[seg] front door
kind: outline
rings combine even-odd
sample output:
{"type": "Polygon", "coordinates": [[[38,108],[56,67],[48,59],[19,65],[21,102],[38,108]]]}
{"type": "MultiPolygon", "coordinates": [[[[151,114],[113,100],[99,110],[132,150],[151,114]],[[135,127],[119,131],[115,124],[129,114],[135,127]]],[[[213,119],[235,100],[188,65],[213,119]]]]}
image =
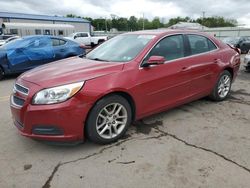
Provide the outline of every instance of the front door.
{"type": "Polygon", "coordinates": [[[185,71],[186,61],[183,57],[185,56],[184,44],[183,35],[172,35],[174,36],[169,36],[161,40],[150,52],[145,59],[144,62],[151,56],[164,56],[166,60],[164,64],[150,67],[143,68],[141,67],[138,73],[137,80],[139,80],[137,86],[137,93],[138,91],[142,97],[144,101],[140,101],[141,105],[140,106],[141,110],[145,115],[150,113],[156,111],[170,107],[174,106],[182,101],[189,96],[190,78],[188,71],[185,71]]]}

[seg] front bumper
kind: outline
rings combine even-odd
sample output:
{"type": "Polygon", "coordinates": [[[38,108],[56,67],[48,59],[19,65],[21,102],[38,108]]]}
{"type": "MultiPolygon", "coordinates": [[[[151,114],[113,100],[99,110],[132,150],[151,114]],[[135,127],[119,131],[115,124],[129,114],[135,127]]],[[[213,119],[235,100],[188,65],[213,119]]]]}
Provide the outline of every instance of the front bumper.
{"type": "MultiPolygon", "coordinates": [[[[83,141],[84,137],[84,126],[85,120],[90,109],[92,105],[88,103],[83,102],[81,94],[77,95],[66,101],[62,103],[57,104],[45,105],[31,105],[32,96],[36,93],[34,93],[30,90],[28,95],[25,95],[16,91],[12,94],[10,104],[11,102],[11,109],[13,120],[15,125],[18,129],[21,135],[32,138],[41,140],[61,142],[74,142],[83,141]],[[14,102],[13,97],[17,97],[25,101],[22,105],[18,105],[14,102]]],[[[28,88],[34,88],[37,92],[38,86],[28,82],[22,81],[21,85],[23,85],[28,88]]]]}

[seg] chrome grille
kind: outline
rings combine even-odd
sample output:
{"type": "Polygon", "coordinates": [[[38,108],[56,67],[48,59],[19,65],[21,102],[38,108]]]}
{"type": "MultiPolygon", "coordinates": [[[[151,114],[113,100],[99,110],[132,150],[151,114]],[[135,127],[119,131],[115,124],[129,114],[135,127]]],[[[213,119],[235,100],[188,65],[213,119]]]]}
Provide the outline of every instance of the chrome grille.
{"type": "Polygon", "coordinates": [[[14,86],[14,89],[19,92],[25,95],[28,95],[29,91],[29,89],[21,85],[16,83],[14,86]]]}
{"type": "Polygon", "coordinates": [[[16,96],[13,96],[13,101],[16,105],[20,106],[24,106],[23,105],[25,101],[25,100],[22,99],[16,96]]]}

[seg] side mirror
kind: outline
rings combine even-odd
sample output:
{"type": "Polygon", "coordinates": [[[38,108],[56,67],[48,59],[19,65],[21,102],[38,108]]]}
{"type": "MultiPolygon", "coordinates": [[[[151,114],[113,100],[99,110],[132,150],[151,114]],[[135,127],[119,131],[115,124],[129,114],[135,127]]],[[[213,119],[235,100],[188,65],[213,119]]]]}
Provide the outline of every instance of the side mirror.
{"type": "Polygon", "coordinates": [[[164,64],[165,60],[166,61],[165,57],[161,56],[151,56],[148,60],[148,61],[143,64],[143,67],[148,67],[152,65],[157,65],[164,64]]]}

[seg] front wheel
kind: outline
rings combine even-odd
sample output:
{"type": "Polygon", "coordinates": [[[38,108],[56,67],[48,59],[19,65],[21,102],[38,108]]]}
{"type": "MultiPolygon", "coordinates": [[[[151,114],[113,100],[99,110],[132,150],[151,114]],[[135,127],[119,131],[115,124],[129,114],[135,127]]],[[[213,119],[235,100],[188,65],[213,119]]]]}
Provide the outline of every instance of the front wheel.
{"type": "Polygon", "coordinates": [[[211,99],[217,101],[221,101],[227,98],[230,93],[232,81],[232,76],[230,72],[226,70],[224,70],[220,75],[220,76],[210,96],[211,99]]]}
{"type": "Polygon", "coordinates": [[[131,122],[132,118],[132,114],[130,105],[126,99],[118,95],[112,95],[104,98],[97,102],[91,111],[87,120],[86,129],[87,137],[92,141],[99,144],[107,144],[116,141],[124,135],[127,129],[131,122]]]}

